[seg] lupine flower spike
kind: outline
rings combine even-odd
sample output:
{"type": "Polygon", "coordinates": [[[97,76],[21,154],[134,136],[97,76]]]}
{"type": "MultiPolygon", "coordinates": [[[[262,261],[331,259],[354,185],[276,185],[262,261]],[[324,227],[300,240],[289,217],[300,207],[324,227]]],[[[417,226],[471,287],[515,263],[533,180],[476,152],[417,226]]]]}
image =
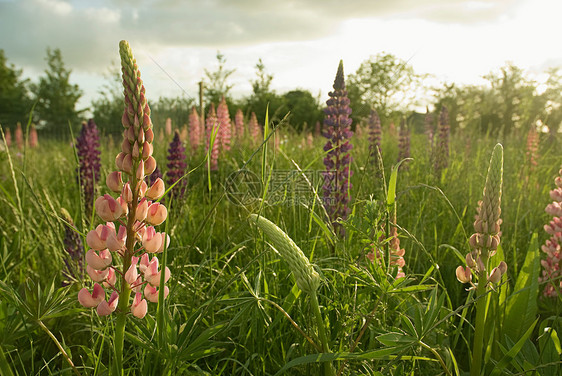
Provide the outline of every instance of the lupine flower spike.
{"type": "Polygon", "coordinates": [[[11,147],[12,143],[12,138],[10,128],[6,128],[5,137],[6,146],[9,147],[11,147]]]}
{"type": "Polygon", "coordinates": [[[258,123],[256,115],[253,111],[251,114],[250,120],[248,125],[250,130],[251,140],[253,144],[260,143],[261,143],[262,135],[262,131],[260,126],[258,123]]]}
{"type": "Polygon", "coordinates": [[[349,140],[353,134],[350,127],[352,122],[350,117],[351,111],[345,87],[343,68],[343,62],[340,61],[333,87],[334,91],[329,93],[330,98],[326,103],[323,134],[328,140],[323,149],[327,153],[324,162],[326,169],[323,186],[325,207],[332,223],[339,234],[343,236],[343,230],[336,222],[337,218],[346,219],[350,211],[348,204],[350,200],[349,192],[351,188],[350,180],[352,173],[350,166],[352,158],[349,152],[353,147],[349,140]]]}
{"type": "Polygon", "coordinates": [[[244,117],[243,113],[241,109],[238,109],[235,115],[235,133],[236,139],[241,140],[243,139],[245,130],[244,117]]]}
{"type": "MultiPolygon", "coordinates": [[[[167,179],[166,183],[170,186],[177,182],[181,178],[185,175],[187,166],[186,160],[185,149],[180,141],[179,132],[176,130],[173,140],[169,145],[168,154],[168,165],[167,163],[168,170],[166,174],[167,179]]],[[[186,179],[181,179],[172,189],[173,196],[177,199],[183,197],[186,189],[187,183],[186,179]]]]}
{"type": "Polygon", "coordinates": [[[219,123],[219,133],[217,138],[220,143],[221,154],[225,151],[229,151],[231,142],[232,132],[232,128],[231,121],[228,107],[224,95],[217,109],[217,119],[219,123]]]}
{"type": "Polygon", "coordinates": [[[63,281],[62,285],[65,286],[69,285],[72,280],[80,280],[83,274],[84,268],[84,250],[81,238],[77,232],[73,229],[74,225],[72,218],[66,209],[61,208],[61,217],[67,222],[65,226],[64,244],[67,255],[64,260],[66,268],[63,272],[63,281]]]}
{"type": "Polygon", "coordinates": [[[29,133],[29,144],[31,148],[35,148],[38,147],[38,136],[36,128],[34,124],[32,124],[29,133]]]}
{"type": "Polygon", "coordinates": [[[165,124],[165,130],[166,136],[170,136],[171,135],[173,130],[172,129],[172,122],[171,118],[167,118],[165,124]]]}
{"type": "Polygon", "coordinates": [[[119,194],[117,198],[107,194],[98,198],[95,203],[96,213],[105,222],[87,234],[87,244],[91,249],[86,253],[87,269],[88,274],[95,283],[92,292],[86,286],[78,293],[78,300],[85,307],[96,307],[97,315],[104,316],[116,313],[114,346],[116,366],[118,370],[122,370],[123,346],[126,318],[129,313],[140,319],[146,315],[148,307],[142,293],[144,287],[145,297],[154,300],[155,289],[167,289],[160,281],[166,282],[170,277],[170,270],[165,267],[164,278],[160,278],[161,272],[158,267],[158,258],[150,255],[161,252],[169,245],[169,236],[162,232],[157,232],[154,227],[164,222],[167,216],[167,209],[160,202],[153,202],[163,196],[165,189],[163,181],[159,178],[149,188],[144,179],[156,169],[156,161],[152,155],[154,134],[144,87],[139,70],[128,43],[121,40],[120,50],[125,101],[125,107],[122,119],[124,130],[121,151],[116,158],[116,165],[118,169],[107,176],[106,182],[109,189],[119,194]],[[106,295],[105,289],[111,292],[110,297],[106,295]],[[132,292],[136,293],[131,303],[132,292]],[[118,228],[114,222],[121,223],[118,228]]]}
{"type": "Polygon", "coordinates": [[[96,182],[100,180],[100,167],[101,169],[99,137],[97,127],[92,118],[87,122],[82,123],[81,131],[76,140],[76,150],[79,162],[78,172],[87,210],[92,207],[96,182]]]}
{"type": "MultiPolygon", "coordinates": [[[[405,123],[405,119],[402,119],[399,132],[399,138],[398,147],[399,151],[398,158],[398,162],[402,161],[402,160],[410,157],[410,132],[408,128],[405,123]]],[[[407,170],[408,166],[407,162],[400,164],[400,170],[407,170]]]]}
{"type": "Polygon", "coordinates": [[[189,132],[190,148],[193,154],[197,151],[201,142],[201,129],[200,118],[194,105],[192,108],[189,117],[189,132]]]}
{"type": "Polygon", "coordinates": [[[434,154],[434,161],[436,174],[440,174],[442,170],[448,166],[449,152],[449,118],[448,109],[443,105],[441,112],[439,120],[438,128],[437,143],[435,147],[434,154]]]}
{"type": "Polygon", "coordinates": [[[369,143],[370,161],[376,166],[378,166],[378,156],[380,152],[382,136],[382,130],[380,118],[376,110],[371,109],[368,126],[369,128],[369,138],[368,136],[369,143]]]}
{"type": "Polygon", "coordinates": [[[530,129],[527,135],[526,156],[527,165],[529,166],[529,170],[532,171],[536,168],[537,164],[538,154],[539,136],[534,125],[530,129]]]}
{"type": "Polygon", "coordinates": [[[19,123],[18,121],[17,126],[15,132],[15,140],[17,148],[21,150],[22,148],[23,150],[24,142],[23,133],[21,125],[20,121],[19,123]]]}
{"type": "Polygon", "coordinates": [[[555,284],[562,289],[562,274],[561,270],[562,250],[562,167],[558,175],[555,179],[556,188],[550,191],[550,196],[553,201],[544,210],[554,218],[548,224],[544,226],[545,231],[551,236],[541,248],[546,255],[546,259],[540,261],[543,267],[542,276],[539,280],[541,282],[548,282],[545,286],[543,291],[544,297],[556,297],[558,293],[555,287],[555,284]]]}
{"type": "Polygon", "coordinates": [[[218,166],[219,148],[220,144],[219,135],[220,129],[218,128],[220,124],[219,124],[215,110],[214,104],[211,104],[206,120],[206,152],[208,153],[210,148],[211,138],[215,135],[214,141],[210,155],[210,160],[211,170],[214,171],[218,170],[218,166]]]}
{"type": "Polygon", "coordinates": [[[429,111],[429,109],[426,105],[426,113],[424,121],[425,128],[425,132],[428,140],[429,150],[430,156],[432,152],[434,147],[434,135],[433,118],[432,114],[429,111]]]}

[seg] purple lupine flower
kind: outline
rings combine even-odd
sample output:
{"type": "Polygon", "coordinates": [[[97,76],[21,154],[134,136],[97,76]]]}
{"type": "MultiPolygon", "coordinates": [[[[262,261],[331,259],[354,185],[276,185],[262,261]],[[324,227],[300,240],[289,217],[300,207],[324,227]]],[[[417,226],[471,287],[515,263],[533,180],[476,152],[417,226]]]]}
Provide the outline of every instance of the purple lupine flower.
{"type": "MultiPolygon", "coordinates": [[[[402,119],[399,132],[398,149],[399,149],[398,158],[398,163],[402,160],[410,157],[410,133],[409,129],[406,125],[404,119],[402,119]]],[[[408,168],[407,161],[400,166],[400,170],[407,170],[408,168]]]]}
{"type": "MultiPolygon", "coordinates": [[[[169,146],[168,153],[168,165],[167,163],[168,170],[166,174],[167,178],[166,184],[170,186],[176,182],[185,175],[187,166],[186,161],[185,149],[181,142],[179,133],[176,129],[174,137],[169,146]]],[[[175,198],[182,198],[186,189],[186,180],[183,179],[172,188],[172,193],[175,198]]]]}
{"type": "Polygon", "coordinates": [[[376,110],[371,109],[368,125],[369,131],[369,137],[368,135],[369,144],[370,158],[373,164],[378,165],[378,156],[381,151],[381,147],[382,131],[380,118],[376,110]]]}
{"type": "Polygon", "coordinates": [[[353,147],[349,140],[353,134],[350,127],[353,120],[349,117],[352,111],[349,105],[350,101],[347,96],[344,79],[343,66],[343,61],[340,61],[333,86],[334,90],[329,93],[330,98],[326,103],[323,134],[328,140],[323,149],[327,152],[324,162],[326,169],[323,186],[325,207],[332,223],[340,235],[344,235],[343,229],[335,222],[339,218],[346,219],[350,211],[348,204],[350,200],[349,192],[351,188],[350,178],[352,174],[350,167],[352,159],[349,152],[353,147]]]}
{"type": "Polygon", "coordinates": [[[448,109],[443,105],[440,116],[438,127],[437,144],[435,145],[434,162],[435,171],[439,175],[444,168],[448,167],[449,153],[449,133],[450,129],[449,124],[449,116],[448,109]]]}
{"type": "Polygon", "coordinates": [[[98,130],[94,120],[90,119],[87,123],[83,121],[81,130],[76,140],[76,146],[79,163],[78,172],[81,186],[83,191],[86,208],[90,210],[93,204],[95,185],[100,177],[100,169],[101,165],[100,158],[100,150],[98,130]]]}
{"type": "Polygon", "coordinates": [[[64,220],[67,222],[65,227],[64,244],[67,254],[64,258],[64,262],[66,267],[63,271],[63,278],[62,286],[68,286],[72,280],[81,280],[83,276],[84,266],[84,248],[80,236],[73,228],[75,226],[71,217],[67,210],[61,207],[61,214],[64,220]]]}
{"type": "Polygon", "coordinates": [[[560,280],[562,273],[560,267],[562,256],[562,167],[558,175],[555,179],[556,188],[550,191],[550,196],[553,201],[544,210],[554,218],[548,224],[544,226],[545,231],[551,236],[542,247],[542,251],[546,254],[546,259],[540,261],[543,267],[542,277],[538,278],[540,282],[548,282],[545,286],[543,292],[545,297],[557,297],[556,283],[562,289],[562,280],[560,280]]]}

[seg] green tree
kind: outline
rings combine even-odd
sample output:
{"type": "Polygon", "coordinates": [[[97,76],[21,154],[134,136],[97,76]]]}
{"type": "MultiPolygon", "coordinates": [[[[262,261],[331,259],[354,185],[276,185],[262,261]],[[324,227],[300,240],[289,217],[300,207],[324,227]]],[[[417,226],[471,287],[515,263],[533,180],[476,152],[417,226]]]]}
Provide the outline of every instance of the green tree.
{"type": "Polygon", "coordinates": [[[14,64],[8,65],[4,52],[0,48],[0,124],[14,128],[17,122],[26,123],[31,105],[27,86],[29,81],[21,79],[22,71],[15,68],[14,64]]]}
{"type": "Polygon", "coordinates": [[[235,71],[235,69],[226,69],[226,58],[218,50],[216,57],[218,65],[218,68],[214,71],[205,70],[206,82],[204,79],[204,96],[207,108],[212,102],[216,106],[221,100],[223,96],[226,98],[230,109],[230,102],[231,104],[233,99],[229,98],[229,93],[233,86],[233,85],[228,84],[228,80],[235,71]]]}
{"type": "Polygon", "coordinates": [[[93,117],[99,129],[105,133],[117,135],[122,133],[123,129],[121,121],[124,109],[124,104],[122,90],[122,81],[120,72],[118,66],[113,66],[106,78],[109,82],[104,84],[103,88],[99,93],[101,97],[91,102],[93,117]]]}
{"type": "Polygon", "coordinates": [[[78,85],[70,83],[70,78],[71,70],[65,68],[60,49],[52,50],[48,47],[46,60],[48,64],[48,68],[45,72],[45,76],[40,78],[39,83],[32,86],[32,91],[35,95],[36,105],[35,110],[36,120],[50,132],[64,132],[70,122],[73,126],[78,127],[80,121],[79,116],[85,110],[76,110],[76,106],[77,102],[82,95],[82,92],[78,85]]]}
{"type": "Polygon", "coordinates": [[[250,81],[252,88],[252,94],[247,98],[245,112],[248,114],[254,112],[260,124],[264,124],[266,111],[267,109],[269,113],[269,119],[274,121],[279,120],[285,115],[286,111],[283,110],[283,98],[275,93],[275,91],[271,89],[271,83],[274,75],[267,73],[265,66],[260,58],[255,66],[256,70],[256,79],[250,81]]]}
{"type": "Polygon", "coordinates": [[[350,105],[353,111],[352,117],[356,125],[370,114],[370,109],[374,107],[377,111],[383,122],[389,118],[393,112],[399,111],[404,112],[411,106],[416,104],[416,100],[422,89],[422,80],[424,76],[416,74],[411,66],[406,62],[391,54],[381,53],[363,62],[354,74],[349,75],[346,81],[350,105]]]}
{"type": "Polygon", "coordinates": [[[322,122],[323,120],[323,112],[316,98],[307,90],[293,90],[283,94],[284,104],[283,110],[290,112],[289,121],[294,129],[300,132],[306,130],[312,131],[317,121],[322,122]]]}

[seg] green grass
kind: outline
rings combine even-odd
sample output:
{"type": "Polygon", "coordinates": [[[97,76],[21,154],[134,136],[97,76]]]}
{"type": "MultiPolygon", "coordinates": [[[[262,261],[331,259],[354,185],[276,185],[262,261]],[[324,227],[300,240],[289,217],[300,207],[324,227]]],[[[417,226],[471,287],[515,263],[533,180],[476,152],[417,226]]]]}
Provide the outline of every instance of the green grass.
{"type": "MultiPolygon", "coordinates": [[[[323,138],[317,138],[310,149],[299,135],[289,135],[278,151],[273,146],[273,137],[264,155],[248,142],[235,147],[219,160],[219,171],[210,173],[212,188],[210,193],[202,149],[192,154],[188,168],[199,166],[188,177],[188,195],[172,205],[166,225],[171,238],[166,261],[171,270],[170,295],[164,307],[161,336],[156,336],[156,304],[149,304],[149,314],[144,320],[130,319],[125,338],[124,373],[133,375],[188,374],[231,375],[275,375],[281,370],[291,375],[319,375],[326,360],[345,375],[430,375],[469,372],[474,306],[473,296],[456,280],[455,269],[467,252],[477,203],[481,198],[487,167],[495,139],[466,134],[452,137],[450,165],[441,176],[434,176],[424,135],[413,135],[409,171],[399,171],[396,190],[397,216],[401,244],[405,249],[407,279],[396,282],[384,267],[366,260],[367,245],[381,241],[376,225],[385,222],[385,190],[380,176],[368,161],[367,140],[354,137],[352,191],[353,216],[346,225],[347,239],[335,239],[318,203],[312,205],[314,193],[294,184],[282,190],[284,199],[306,195],[306,205],[283,205],[266,197],[246,206],[232,204],[225,195],[224,184],[229,175],[243,167],[255,173],[271,191],[276,183],[267,179],[270,171],[322,170],[323,138]],[[309,297],[299,290],[288,266],[270,247],[265,236],[246,219],[257,211],[275,223],[297,243],[324,279],[317,294],[332,353],[319,358],[317,324],[309,297]]],[[[82,375],[105,375],[112,361],[111,344],[115,316],[103,318],[80,306],[75,296],[88,278],[61,288],[65,254],[63,239],[65,225],[59,215],[61,206],[69,211],[82,235],[101,222],[86,216],[75,175],[77,165],[71,144],[41,139],[38,149],[11,150],[11,164],[6,154],[0,155],[0,331],[0,370],[20,375],[72,374],[72,369],[49,332],[55,337],[82,375]]],[[[561,140],[542,136],[537,167],[532,170],[525,164],[525,142],[515,137],[500,140],[505,148],[501,246],[509,269],[505,289],[512,293],[522,270],[533,234],[537,232],[539,246],[548,237],[541,228],[549,219],[544,210],[561,162],[561,140]]],[[[538,324],[525,342],[502,337],[500,321],[490,332],[499,331],[484,358],[490,368],[499,361],[505,374],[521,374],[527,369],[537,369],[535,374],[556,375],[560,370],[560,356],[556,333],[560,333],[560,298],[547,302],[539,297],[538,324]],[[512,348],[515,356],[503,357],[512,348]]],[[[97,193],[106,193],[105,176],[113,170],[119,141],[103,140],[102,144],[102,179],[97,193]]],[[[382,151],[387,181],[397,156],[397,140],[384,133],[382,151]]],[[[167,140],[155,139],[155,157],[165,172],[167,140]]]]}

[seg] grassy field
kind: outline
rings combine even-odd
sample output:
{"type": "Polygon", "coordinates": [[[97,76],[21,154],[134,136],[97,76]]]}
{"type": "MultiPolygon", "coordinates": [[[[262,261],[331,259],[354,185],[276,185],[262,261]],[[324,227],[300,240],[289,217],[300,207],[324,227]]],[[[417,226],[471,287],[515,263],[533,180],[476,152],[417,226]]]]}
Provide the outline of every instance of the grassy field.
{"type": "MultiPolygon", "coordinates": [[[[560,136],[541,135],[537,167],[528,164],[524,137],[513,136],[498,140],[464,131],[452,134],[449,167],[435,175],[425,134],[412,134],[409,168],[398,171],[395,194],[398,231],[405,261],[405,279],[394,279],[394,271],[366,258],[374,244],[387,247],[389,179],[398,155],[397,139],[384,127],[382,149],[384,174],[370,162],[367,137],[353,137],[352,216],[344,223],[346,237],[335,237],[313,190],[321,191],[318,177],[323,169],[323,137],[314,138],[310,146],[303,136],[290,134],[282,125],[264,147],[241,140],[219,159],[219,171],[207,172],[204,150],[189,151],[188,191],[185,198],[166,203],[170,212],[162,230],[171,235],[171,243],[161,259],[171,269],[170,294],[160,312],[152,303],[145,319],[130,318],[125,337],[124,366],[126,375],[197,374],[220,375],[307,375],[330,374],[324,364],[331,364],[333,374],[356,375],[410,375],[469,374],[476,306],[474,293],[456,280],[455,269],[464,263],[478,202],[481,198],[489,161],[496,141],[504,145],[501,245],[495,258],[504,258],[508,266],[507,278],[485,297],[489,305],[485,339],[484,374],[560,375],[560,297],[544,299],[538,281],[540,246],[549,237],[542,228],[551,219],[544,209],[562,161],[560,136]],[[288,264],[269,244],[269,238],[247,219],[251,213],[260,213],[287,233],[316,267],[322,281],[317,293],[321,317],[328,336],[329,355],[320,348],[319,326],[312,297],[300,290],[288,264]],[[249,170],[259,193],[238,204],[231,195],[245,189],[226,184],[239,169],[249,170]],[[282,138],[278,149],[274,147],[274,137],[282,138]],[[299,170],[304,171],[311,184],[307,184],[299,170]]],[[[90,282],[82,273],[68,287],[62,285],[67,255],[64,243],[66,225],[59,210],[68,209],[82,238],[102,221],[84,207],[76,177],[77,161],[71,144],[40,139],[39,147],[0,153],[0,336],[0,373],[27,375],[73,374],[66,355],[82,375],[107,375],[113,358],[112,343],[115,318],[102,317],[78,304],[77,292],[90,282]]],[[[115,168],[114,162],[121,140],[101,139],[102,178],[96,187],[98,194],[108,193],[104,177],[115,168]]],[[[156,138],[153,155],[165,173],[166,151],[172,137],[156,138]]]]}

